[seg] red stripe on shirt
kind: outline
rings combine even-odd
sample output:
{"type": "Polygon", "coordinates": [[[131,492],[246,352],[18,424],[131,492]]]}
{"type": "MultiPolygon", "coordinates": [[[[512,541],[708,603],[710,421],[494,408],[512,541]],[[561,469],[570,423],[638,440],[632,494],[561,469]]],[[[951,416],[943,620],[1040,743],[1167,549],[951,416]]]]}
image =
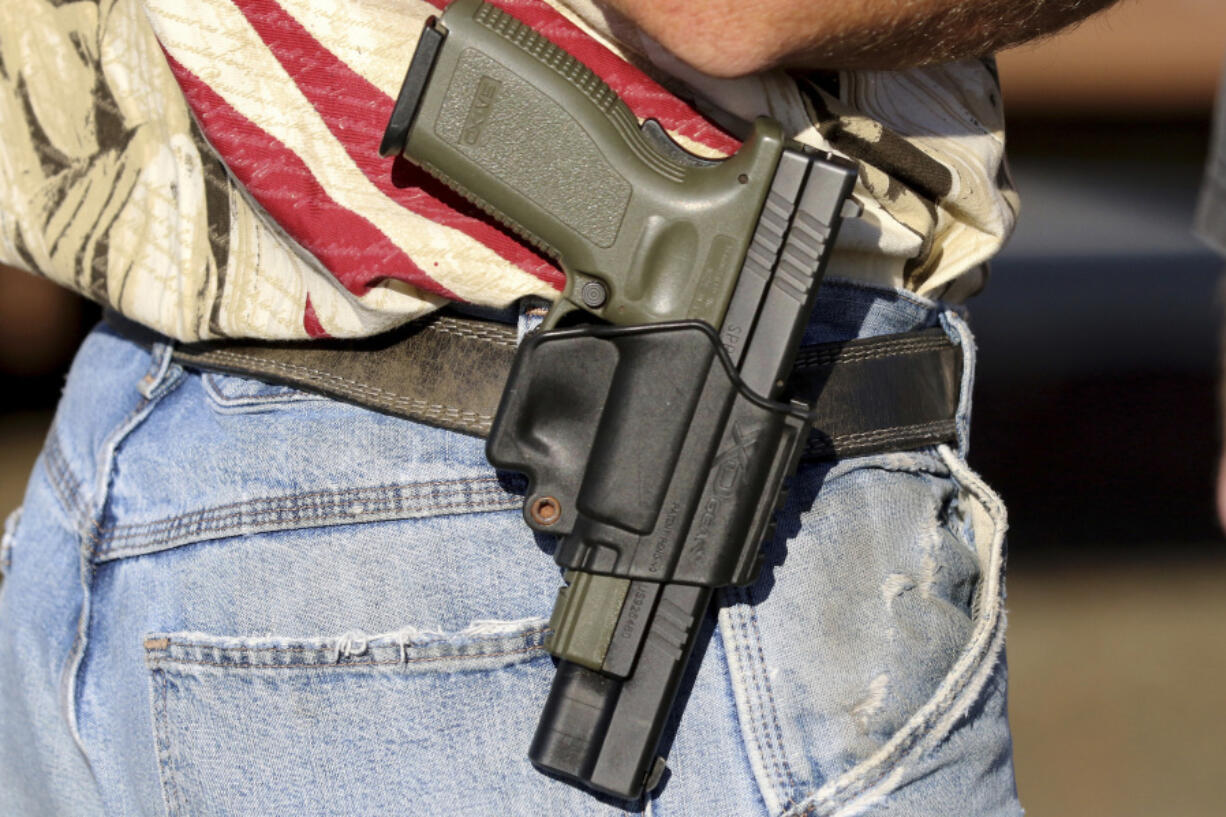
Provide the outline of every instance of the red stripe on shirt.
{"type": "Polygon", "coordinates": [[[263,208],[307,250],[317,257],[349,291],[361,296],[380,280],[391,277],[454,300],[457,296],[424,272],[381,231],[362,216],[334,202],[297,154],[235,110],[221,96],[166,52],[167,61],[208,138],[234,174],[263,208]]]}
{"type": "MultiPolygon", "coordinates": [[[[558,11],[541,0],[498,0],[493,3],[532,28],[585,64],[605,82],[616,91],[639,118],[656,118],[668,130],[725,154],[733,154],[742,143],[718,128],[683,100],[666,89],[641,70],[624,60],[587,34],[558,11]]],[[[451,0],[426,0],[439,9],[445,8],[451,0]]]]}
{"type": "MultiPolygon", "coordinates": [[[[243,14],[335,136],[357,167],[382,193],[405,208],[432,221],[458,230],[489,248],[504,259],[559,289],[564,285],[564,276],[552,263],[484,217],[474,206],[416,166],[398,169],[393,183],[392,160],[379,157],[378,149],[394,100],[347,66],[273,0],[233,0],[243,14]]],[[[406,68],[411,53],[405,49],[406,68]]]]}
{"type": "Polygon", "coordinates": [[[306,297],[303,318],[303,327],[309,337],[315,339],[331,337],[319,320],[311,300],[309,292],[306,297]]]}

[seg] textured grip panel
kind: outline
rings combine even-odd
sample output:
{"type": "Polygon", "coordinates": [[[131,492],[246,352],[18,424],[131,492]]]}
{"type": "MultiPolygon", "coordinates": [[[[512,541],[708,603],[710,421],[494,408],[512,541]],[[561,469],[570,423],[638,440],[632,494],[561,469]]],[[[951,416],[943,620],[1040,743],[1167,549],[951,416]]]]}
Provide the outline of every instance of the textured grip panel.
{"type": "Polygon", "coordinates": [[[631,185],[614,169],[583,126],[558,103],[498,61],[471,47],[460,56],[434,128],[436,135],[479,166],[598,247],[609,247],[614,242],[632,192],[631,185]]]}
{"type": "Polygon", "coordinates": [[[685,174],[682,167],[657,153],[642,136],[637,119],[621,100],[614,90],[585,65],[531,28],[495,6],[485,4],[475,13],[473,19],[509,41],[554,71],[588,98],[612,123],[636,157],[666,178],[680,182],[685,174]]]}
{"type": "Polygon", "coordinates": [[[528,26],[494,6],[486,4],[480,7],[473,17],[475,21],[508,40],[555,71],[581,91],[603,112],[608,114],[619,99],[616,93],[592,71],[568,53],[559,48],[528,26]]]}

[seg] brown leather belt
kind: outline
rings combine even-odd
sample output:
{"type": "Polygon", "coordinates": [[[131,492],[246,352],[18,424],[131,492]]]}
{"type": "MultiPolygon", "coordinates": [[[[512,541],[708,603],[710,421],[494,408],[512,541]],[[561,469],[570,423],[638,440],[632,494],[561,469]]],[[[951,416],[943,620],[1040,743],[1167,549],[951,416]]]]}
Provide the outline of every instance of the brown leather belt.
{"type": "MultiPolygon", "coordinates": [[[[227,342],[176,346],[173,358],[184,367],[225,372],[288,385],[397,416],[477,436],[487,436],[517,347],[517,329],[506,324],[441,313],[411,323],[392,333],[357,341],[319,341],[284,343],[227,342]]],[[[880,451],[911,449],[955,440],[962,371],[962,352],[939,327],[912,332],[805,347],[798,355],[791,382],[792,395],[813,405],[817,419],[805,453],[808,459],[833,459],[880,451]]],[[[118,316],[108,314],[108,321],[124,334],[149,342],[150,334],[118,316]]]]}

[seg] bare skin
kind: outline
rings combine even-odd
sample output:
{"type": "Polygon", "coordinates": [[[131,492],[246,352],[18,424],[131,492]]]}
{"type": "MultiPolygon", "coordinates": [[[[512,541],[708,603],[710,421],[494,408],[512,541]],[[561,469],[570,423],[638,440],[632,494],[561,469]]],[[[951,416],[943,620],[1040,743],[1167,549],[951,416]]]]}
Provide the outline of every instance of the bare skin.
{"type": "Polygon", "coordinates": [[[600,0],[632,21],[675,55],[698,70],[713,76],[734,77],[775,67],[900,68],[990,54],[1005,47],[1058,31],[1117,1],[1108,0],[755,0],[600,0]]]}

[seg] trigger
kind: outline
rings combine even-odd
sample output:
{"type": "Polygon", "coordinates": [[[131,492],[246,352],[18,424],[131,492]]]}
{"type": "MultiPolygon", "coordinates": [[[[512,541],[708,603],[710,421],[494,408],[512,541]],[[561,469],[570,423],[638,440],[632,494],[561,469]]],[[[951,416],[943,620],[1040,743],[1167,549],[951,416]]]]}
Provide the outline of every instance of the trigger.
{"type": "Polygon", "coordinates": [[[652,118],[644,121],[641,126],[641,132],[654,147],[667,158],[678,163],[694,167],[709,167],[719,164],[719,160],[712,160],[697,156],[687,151],[675,142],[656,119],[652,118]]]}

